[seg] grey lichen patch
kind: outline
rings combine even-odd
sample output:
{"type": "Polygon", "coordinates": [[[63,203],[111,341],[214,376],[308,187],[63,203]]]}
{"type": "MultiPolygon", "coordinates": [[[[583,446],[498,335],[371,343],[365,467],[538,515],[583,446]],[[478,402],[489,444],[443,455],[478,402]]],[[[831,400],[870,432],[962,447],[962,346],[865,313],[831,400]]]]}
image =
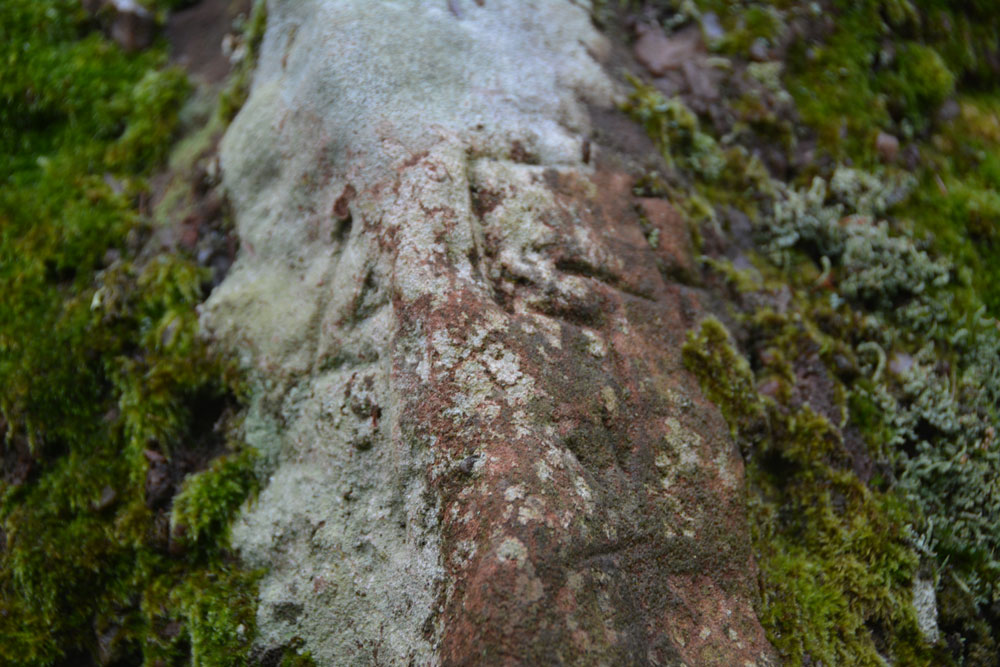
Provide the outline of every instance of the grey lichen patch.
{"type": "Polygon", "coordinates": [[[913,606],[916,612],[917,622],[924,639],[929,643],[936,643],[939,637],[938,616],[934,580],[920,577],[914,579],[913,586],[913,606]]]}
{"type": "Polygon", "coordinates": [[[317,374],[303,391],[291,392],[281,411],[286,418],[277,465],[260,497],[234,528],[234,542],[248,562],[271,567],[260,587],[260,644],[281,645],[296,637],[305,638],[316,662],[326,665],[353,655],[352,660],[367,660],[376,646],[357,637],[380,638],[382,653],[425,661],[431,654],[421,631],[410,622],[415,609],[429,610],[434,603],[435,587],[441,574],[437,562],[436,510],[427,504],[423,480],[423,461],[398,436],[393,437],[394,412],[384,363],[317,374]],[[293,615],[284,612],[292,607],[301,611],[293,615]],[[329,633],[331,627],[344,628],[340,633],[329,633]]]}
{"type": "Polygon", "coordinates": [[[792,260],[789,249],[804,246],[814,247],[821,258],[825,256],[828,266],[842,266],[843,276],[838,285],[839,295],[886,309],[902,298],[921,295],[930,289],[947,285],[950,278],[950,267],[946,261],[931,258],[910,236],[891,233],[887,222],[878,218],[893,204],[905,199],[914,183],[907,179],[881,179],[871,173],[841,167],[827,181],[817,176],[808,189],[795,189],[773,180],[767,181],[766,188],[772,191],[774,198],[771,215],[759,224],[764,251],[775,264],[788,268],[792,260]]]}

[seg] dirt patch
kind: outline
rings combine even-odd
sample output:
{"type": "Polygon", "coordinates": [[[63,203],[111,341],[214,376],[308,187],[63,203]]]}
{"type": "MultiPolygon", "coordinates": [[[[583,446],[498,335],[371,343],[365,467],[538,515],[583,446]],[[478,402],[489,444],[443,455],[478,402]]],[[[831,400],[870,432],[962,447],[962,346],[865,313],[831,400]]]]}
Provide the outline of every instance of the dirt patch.
{"type": "Polygon", "coordinates": [[[247,17],[252,4],[251,0],[203,0],[192,7],[173,13],[168,20],[165,32],[170,44],[170,59],[172,63],[184,67],[196,82],[211,85],[221,83],[231,71],[231,61],[224,52],[223,43],[227,35],[234,31],[234,23],[241,15],[247,17]]]}

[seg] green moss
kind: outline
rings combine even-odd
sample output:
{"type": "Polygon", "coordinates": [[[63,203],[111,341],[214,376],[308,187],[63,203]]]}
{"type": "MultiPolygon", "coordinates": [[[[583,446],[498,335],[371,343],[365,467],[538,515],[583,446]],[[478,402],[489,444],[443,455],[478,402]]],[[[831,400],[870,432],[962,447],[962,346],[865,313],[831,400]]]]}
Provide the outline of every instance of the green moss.
{"type": "Polygon", "coordinates": [[[175,67],[163,70],[148,70],[134,86],[130,94],[128,115],[124,119],[126,129],[109,149],[108,166],[125,171],[143,171],[146,165],[160,163],[166,155],[177,119],[177,115],[190,89],[184,73],[175,67]]]}
{"type": "MultiPolygon", "coordinates": [[[[787,28],[782,11],[773,5],[761,4],[750,5],[742,12],[732,11],[731,3],[725,3],[725,6],[716,6],[715,11],[721,15],[726,34],[716,46],[720,51],[745,57],[756,42],[761,42],[769,47],[778,41],[787,28]]],[[[707,5],[712,3],[701,3],[707,5]]]]}
{"type": "Polygon", "coordinates": [[[1000,161],[996,157],[1000,148],[1000,96],[988,97],[976,96],[961,99],[959,117],[946,124],[922,151],[928,167],[921,174],[921,186],[901,213],[914,221],[916,227],[942,251],[953,257],[957,266],[963,267],[968,285],[993,315],[1000,314],[1000,239],[997,232],[1000,221],[1000,200],[996,193],[1000,183],[1000,161]]]}
{"type": "MultiPolygon", "coordinates": [[[[794,660],[822,655],[836,664],[874,661],[872,638],[898,632],[894,641],[877,647],[879,652],[909,650],[917,634],[907,593],[920,554],[935,557],[938,566],[972,595],[973,609],[986,608],[996,597],[995,526],[1000,523],[996,471],[996,395],[1000,387],[1000,342],[994,320],[957,308],[948,264],[917,250],[914,238],[889,236],[888,225],[844,224],[844,214],[880,210],[878,191],[835,176],[830,187],[836,198],[833,211],[824,187],[778,201],[761,239],[775,239],[772,268],[760,265],[772,286],[780,275],[792,295],[784,315],[763,307],[741,317],[761,361],[756,377],[771,398],[757,396],[747,362],[739,362],[719,324],[708,320],[684,349],[688,366],[701,377],[706,394],[722,408],[745,452],[755,527],[765,595],[777,607],[761,616],[776,645],[794,660]],[[814,350],[829,375],[865,373],[869,379],[854,381],[850,392],[837,381],[825,394],[835,397],[846,419],[837,426],[795,402],[794,390],[805,381],[797,371],[814,350]],[[867,438],[868,456],[881,460],[898,478],[875,477],[865,485],[848,467],[859,454],[846,452],[844,426],[858,428],[867,438]],[[852,546],[855,538],[866,533],[896,537],[878,548],[852,546]],[[862,618],[842,614],[844,607],[857,611],[859,590],[872,605],[862,618]],[[820,624],[804,636],[828,638],[814,645],[793,629],[820,624]],[[868,572],[875,577],[861,584],[843,572],[868,572]],[[856,524],[837,526],[836,516],[861,517],[856,524]],[[854,559],[859,563],[840,573],[827,569],[854,559]],[[767,418],[761,419],[754,401],[763,401],[767,418]],[[835,291],[826,299],[818,284],[835,291]],[[812,258],[824,259],[822,274],[812,258]],[[787,516],[802,518],[790,525],[787,516]]],[[[769,294],[763,282],[722,269],[744,293],[769,294]]],[[[927,647],[910,654],[905,663],[930,661],[927,647]]],[[[971,632],[981,624],[975,613],[957,624],[971,632]]]]}
{"type": "Polygon", "coordinates": [[[285,653],[279,667],[315,667],[315,662],[310,652],[307,651],[299,653],[301,647],[295,646],[290,646],[285,653]]]}
{"type": "Polygon", "coordinates": [[[896,66],[883,77],[882,86],[893,101],[900,107],[900,112],[911,119],[919,119],[929,110],[935,109],[955,91],[955,75],[949,70],[942,57],[932,48],[918,43],[904,42],[898,46],[896,56],[896,66]]]}
{"type": "Polygon", "coordinates": [[[706,396],[721,409],[734,434],[754,432],[765,416],[765,410],[758,398],[753,377],[746,359],[730,345],[728,333],[719,321],[709,317],[704,321],[698,334],[690,334],[684,349],[685,364],[690,368],[701,369],[710,369],[726,368],[726,373],[697,373],[706,396]]]}
{"type": "Polygon", "coordinates": [[[171,531],[176,535],[182,535],[184,540],[194,543],[223,544],[228,542],[228,528],[236,512],[247,497],[257,489],[257,480],[253,473],[256,456],[252,451],[246,451],[235,457],[220,457],[214,460],[208,469],[185,478],[182,488],[174,499],[171,516],[171,531]]]}
{"type": "Polygon", "coordinates": [[[791,46],[787,84],[806,123],[817,130],[825,148],[837,159],[851,158],[857,165],[875,165],[874,136],[883,129],[908,139],[927,130],[939,105],[954,94],[958,81],[990,80],[991,56],[998,44],[997,13],[983,10],[973,3],[953,3],[942,0],[880,2],[876,0],[860,2],[835,2],[836,16],[833,31],[818,44],[810,40],[795,41],[791,46]]]}
{"type": "MultiPolygon", "coordinates": [[[[763,598],[759,616],[773,644],[788,664],[802,664],[807,658],[827,664],[883,664],[881,655],[908,664],[934,664],[933,653],[921,638],[910,603],[912,582],[917,570],[918,557],[905,536],[909,515],[896,495],[870,491],[843,463],[841,434],[829,421],[806,406],[795,408],[759,395],[748,363],[735,349],[721,323],[709,317],[698,332],[691,332],[683,349],[686,366],[697,375],[707,395],[719,405],[747,457],[747,480],[751,490],[750,513],[753,547],[760,568],[763,598]]],[[[786,325],[777,328],[788,333],[786,325]]]]}
{"type": "Polygon", "coordinates": [[[266,24],[267,16],[266,2],[262,0],[255,0],[248,20],[243,30],[243,36],[247,51],[246,55],[231,75],[226,88],[220,96],[219,111],[220,116],[227,122],[232,119],[243,105],[249,94],[253,71],[266,24]]]}
{"type": "MultiPolygon", "coordinates": [[[[993,529],[1000,521],[995,467],[990,462],[998,454],[991,435],[997,427],[995,396],[1000,392],[996,326],[964,286],[954,285],[952,268],[947,261],[929,256],[910,235],[891,236],[888,223],[874,224],[870,218],[843,217],[860,210],[877,211],[871,188],[848,187],[835,173],[830,185],[838,200],[833,209],[821,187],[787,198],[787,209],[777,205],[763,236],[777,252],[772,261],[786,269],[786,278],[797,294],[801,318],[815,328],[829,307],[814,295],[809,276],[795,260],[803,252],[827,263],[825,284],[836,290],[830,298],[834,315],[850,303],[850,316],[861,325],[828,327],[828,336],[850,347],[844,353],[857,359],[861,368],[870,375],[871,385],[855,384],[852,405],[864,408],[857,417],[871,439],[870,447],[894,462],[900,491],[919,511],[925,541],[942,564],[959,573],[982,605],[996,598],[998,566],[991,554],[995,552],[993,529]],[[955,365],[956,373],[944,371],[941,364],[955,365]],[[904,367],[892,362],[906,357],[904,367]],[[875,419],[873,404],[882,420],[875,419]]],[[[824,340],[821,347],[835,344],[824,340]]]]}
{"type": "Polygon", "coordinates": [[[221,566],[187,576],[183,584],[171,591],[170,600],[184,622],[184,628],[190,642],[190,664],[194,667],[208,667],[221,664],[237,666],[249,664],[249,647],[254,636],[256,615],[256,575],[246,573],[234,567],[221,566]]]}
{"type": "Polygon", "coordinates": [[[205,271],[183,256],[140,254],[147,230],[137,204],[146,196],[145,179],[169,152],[188,85],[180,71],[165,68],[164,44],[130,56],[102,37],[78,3],[49,0],[16,0],[0,4],[0,287],[0,473],[0,663],[26,665],[124,663],[217,665],[245,663],[254,630],[257,574],[240,571],[226,551],[226,523],[255,484],[249,469],[253,454],[240,441],[235,412],[239,380],[229,364],[211,353],[199,336],[195,307],[204,296],[205,271]],[[176,525],[186,527],[186,535],[170,536],[167,510],[173,490],[172,479],[218,455],[225,455],[183,487],[176,525]],[[224,434],[212,434],[216,421],[224,434]]]}

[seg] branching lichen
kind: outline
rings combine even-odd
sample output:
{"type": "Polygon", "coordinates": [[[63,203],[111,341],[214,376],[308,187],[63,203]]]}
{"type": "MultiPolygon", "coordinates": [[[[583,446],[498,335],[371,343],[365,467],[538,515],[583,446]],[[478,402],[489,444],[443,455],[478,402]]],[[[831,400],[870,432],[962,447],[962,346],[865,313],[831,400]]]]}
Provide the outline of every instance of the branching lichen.
{"type": "MultiPolygon", "coordinates": [[[[863,664],[886,658],[900,664],[995,664],[997,584],[1000,576],[995,535],[1000,524],[997,465],[1000,392],[1000,242],[1000,206],[993,192],[1000,186],[1000,106],[993,55],[1000,45],[998,15],[983,4],[927,0],[735,3],[698,0],[702,28],[710,22],[716,35],[708,44],[762,85],[774,100],[795,101],[787,123],[753,91],[722,102],[737,119],[716,143],[745,142],[750,160],[727,148],[720,178],[681,158],[692,151],[678,127],[710,134],[723,115],[716,109],[702,118],[682,116],[650,86],[639,84],[627,108],[661,146],[682,185],[662,188],[679,210],[691,213],[689,198],[712,202],[714,211],[693,216],[705,237],[718,236],[733,208],[748,218],[756,235],[752,243],[715,240],[706,250],[740,257],[741,271],[719,253],[706,263],[723,281],[750,365],[710,319],[689,342],[685,358],[734,429],[745,455],[765,603],[760,616],[772,640],[790,663],[863,664]],[[753,151],[774,149],[778,137],[788,153],[771,174],[762,173],[753,151]],[[922,590],[918,625],[909,590],[922,590]],[[942,633],[932,628],[935,599],[942,633]],[[935,648],[915,639],[922,632],[935,648]],[[777,58],[761,65],[746,59],[777,58]],[[854,538],[871,539],[859,550],[854,538]]],[[[666,29],[675,4],[653,2],[644,17],[661,19],[666,29]]]]}

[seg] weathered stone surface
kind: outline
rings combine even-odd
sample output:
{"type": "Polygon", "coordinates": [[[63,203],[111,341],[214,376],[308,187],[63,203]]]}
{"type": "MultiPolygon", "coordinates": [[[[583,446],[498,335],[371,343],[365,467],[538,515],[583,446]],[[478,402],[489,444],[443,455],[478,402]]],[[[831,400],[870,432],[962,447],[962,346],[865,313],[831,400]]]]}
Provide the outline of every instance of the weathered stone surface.
{"type": "Polygon", "coordinates": [[[285,0],[269,3],[269,24],[252,95],[222,143],[222,164],[243,245],[240,259],[203,311],[203,324],[254,368],[259,385],[246,433],[273,465],[269,483],[235,527],[234,540],[247,562],[271,567],[261,586],[260,645],[265,648],[301,636],[319,664],[768,664],[772,653],[754,614],[755,574],[744,518],[741,463],[721,418],[680,363],[680,343],[701,312],[700,293],[674,279],[691,268],[681,218],[647,201],[642,207],[667,243],[655,250],[645,238],[630,178],[589,144],[588,104],[609,107],[616,92],[598,63],[607,46],[590,24],[587,3],[566,0],[463,2],[285,0]]]}
{"type": "Polygon", "coordinates": [[[653,74],[659,76],[675,69],[681,69],[685,63],[704,57],[705,50],[699,26],[691,26],[668,38],[662,28],[656,25],[642,25],[637,27],[638,38],[633,49],[636,59],[653,74]]]}

